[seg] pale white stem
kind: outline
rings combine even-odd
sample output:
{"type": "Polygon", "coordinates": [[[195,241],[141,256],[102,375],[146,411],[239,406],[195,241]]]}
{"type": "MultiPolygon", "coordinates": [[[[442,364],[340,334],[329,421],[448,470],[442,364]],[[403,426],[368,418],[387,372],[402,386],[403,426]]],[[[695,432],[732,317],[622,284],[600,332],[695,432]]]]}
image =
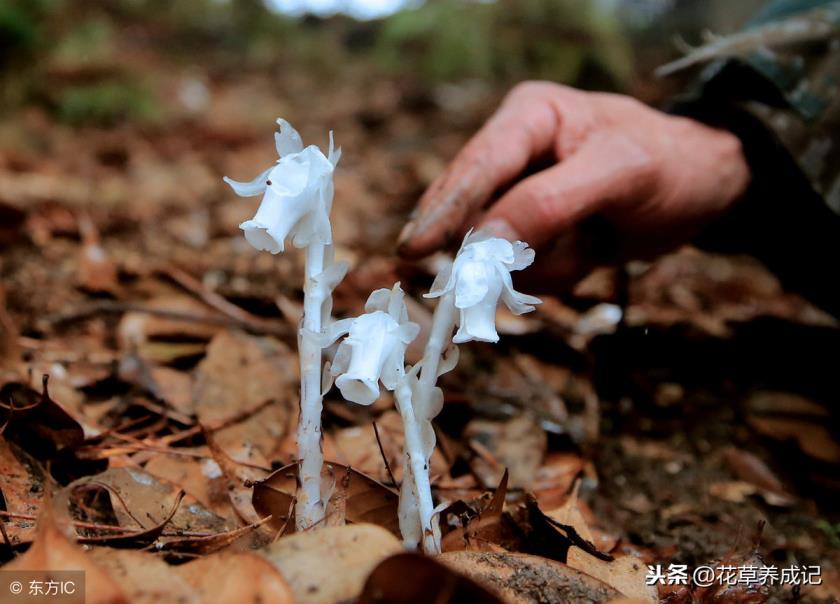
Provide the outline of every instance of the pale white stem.
{"type": "Polygon", "coordinates": [[[420,426],[417,420],[412,402],[412,391],[408,380],[404,378],[399,381],[395,394],[404,425],[406,465],[411,468],[410,476],[404,478],[414,480],[414,491],[417,496],[423,547],[425,553],[431,555],[440,553],[440,545],[436,540],[432,525],[434,510],[429,478],[429,461],[425,456],[420,426]]]}
{"type": "Polygon", "coordinates": [[[306,249],[305,272],[303,332],[299,343],[301,384],[300,403],[300,416],[297,434],[300,487],[295,510],[297,531],[301,531],[316,525],[323,520],[326,506],[321,494],[321,471],[323,463],[323,453],[321,447],[321,418],[323,405],[321,388],[322,366],[322,352],[321,343],[311,335],[322,332],[321,318],[325,292],[324,287],[317,287],[313,279],[324,271],[324,244],[313,243],[306,249]]]}
{"type": "MultiPolygon", "coordinates": [[[[418,400],[411,401],[412,393],[405,378],[400,382],[396,394],[405,429],[407,466],[411,468],[411,472],[406,472],[406,480],[412,480],[414,484],[410,493],[416,497],[419,513],[423,547],[427,554],[440,553],[440,546],[435,537],[437,531],[432,531],[432,521],[434,513],[429,476],[429,467],[430,459],[425,455],[417,410],[424,416],[421,421],[428,421],[432,418],[424,417],[430,405],[430,397],[436,385],[440,363],[444,351],[450,343],[457,315],[457,310],[454,303],[454,294],[448,293],[441,297],[435,311],[429,337],[424,352],[416,393],[418,400]]],[[[404,489],[403,496],[410,494],[404,489]]]]}
{"type": "Polygon", "coordinates": [[[435,310],[428,340],[423,355],[419,378],[421,395],[425,397],[429,396],[437,381],[439,365],[444,351],[450,343],[457,316],[457,311],[454,301],[454,293],[450,292],[441,297],[435,310]]]}

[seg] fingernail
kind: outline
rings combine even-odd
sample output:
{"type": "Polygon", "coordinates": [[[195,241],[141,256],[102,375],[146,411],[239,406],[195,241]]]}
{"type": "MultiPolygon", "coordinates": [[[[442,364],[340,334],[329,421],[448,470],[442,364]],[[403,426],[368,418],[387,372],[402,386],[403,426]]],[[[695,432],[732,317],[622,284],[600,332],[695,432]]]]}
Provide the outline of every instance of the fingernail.
{"type": "Polygon", "coordinates": [[[499,218],[493,219],[481,225],[480,229],[490,233],[494,236],[513,242],[520,240],[520,236],[507,220],[499,218]]]}
{"type": "Polygon", "coordinates": [[[416,223],[410,220],[402,229],[398,237],[397,242],[400,246],[404,245],[411,237],[416,227],[416,223]]]}

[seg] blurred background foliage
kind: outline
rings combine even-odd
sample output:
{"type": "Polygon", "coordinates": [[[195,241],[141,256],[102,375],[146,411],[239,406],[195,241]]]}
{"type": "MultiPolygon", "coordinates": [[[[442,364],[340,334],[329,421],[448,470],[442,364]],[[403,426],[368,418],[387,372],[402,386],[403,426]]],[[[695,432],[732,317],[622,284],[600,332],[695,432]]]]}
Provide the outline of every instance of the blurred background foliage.
{"type": "Polygon", "coordinates": [[[549,79],[587,88],[629,92],[654,102],[668,91],[647,76],[652,67],[675,55],[674,33],[693,43],[705,27],[724,32],[734,27],[758,2],[751,0],[733,4],[719,0],[501,0],[494,1],[432,0],[379,20],[357,21],[341,15],[329,18],[285,16],[269,9],[261,0],[0,0],[0,102],[4,108],[36,103],[67,123],[110,125],[126,120],[150,124],[166,118],[159,83],[148,59],[151,54],[165,53],[168,61],[185,64],[200,62],[210,77],[223,71],[273,68],[313,72],[326,78],[358,66],[370,73],[410,79],[424,86],[476,80],[503,87],[523,79],[549,79]]]}

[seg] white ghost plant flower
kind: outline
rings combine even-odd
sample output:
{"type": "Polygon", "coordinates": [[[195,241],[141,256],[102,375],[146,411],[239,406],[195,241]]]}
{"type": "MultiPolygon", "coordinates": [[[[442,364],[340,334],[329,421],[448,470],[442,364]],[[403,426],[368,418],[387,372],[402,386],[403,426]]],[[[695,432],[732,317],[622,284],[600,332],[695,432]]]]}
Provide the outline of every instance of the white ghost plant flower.
{"type": "Polygon", "coordinates": [[[308,247],[311,243],[331,244],[332,236],[329,218],[334,193],[333,173],[341,154],[340,149],[335,150],[332,131],[327,156],[315,144],[304,148],[300,135],[286,120],[276,119],[279,128],[275,135],[275,145],[279,158],[275,164],[264,171],[252,181],[245,183],[223,178],[239,196],[250,196],[263,195],[262,201],[254,217],[240,225],[248,242],[255,248],[276,254],[284,251],[286,239],[290,239],[296,248],[308,247]]]}
{"type": "Polygon", "coordinates": [[[380,394],[379,382],[392,391],[405,372],[404,361],[406,347],[419,334],[419,325],[409,322],[403,292],[398,282],[391,290],[381,289],[374,291],[369,297],[365,307],[366,312],[358,317],[335,322],[329,331],[328,341],[333,341],[343,335],[348,335],[340,344],[331,367],[331,375],[338,376],[335,382],[345,399],[361,405],[370,405],[378,399],[380,394]]]}
{"type": "Polygon", "coordinates": [[[532,305],[542,303],[538,298],[520,293],[513,289],[510,271],[525,269],[534,261],[534,252],[526,243],[519,241],[512,243],[504,239],[489,236],[481,232],[475,233],[469,232],[452,265],[440,272],[426,297],[435,298],[454,292],[454,305],[459,315],[458,324],[459,328],[452,341],[458,343],[473,341],[497,342],[499,338],[495,325],[496,309],[500,300],[515,314],[522,314],[534,310],[532,305]]]}

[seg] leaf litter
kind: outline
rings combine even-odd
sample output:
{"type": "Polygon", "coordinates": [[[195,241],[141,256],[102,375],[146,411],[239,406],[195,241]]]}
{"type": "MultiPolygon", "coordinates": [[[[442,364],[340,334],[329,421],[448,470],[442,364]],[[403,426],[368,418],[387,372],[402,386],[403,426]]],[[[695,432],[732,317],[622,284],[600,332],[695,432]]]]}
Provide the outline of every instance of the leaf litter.
{"type": "MultiPolygon", "coordinates": [[[[305,117],[304,129],[340,122],[349,163],[336,182],[336,249],[357,268],[335,293],[335,316],[357,315],[369,290],[400,280],[414,294],[428,288],[429,274],[423,265],[407,265],[393,257],[395,237],[424,185],[496,104],[491,94],[479,109],[454,116],[401,79],[353,72],[329,82],[302,74],[284,97],[259,74],[220,66],[210,90],[208,113],[164,126],[70,129],[44,114],[23,115],[13,126],[23,138],[37,138],[51,149],[50,154],[0,147],[0,520],[3,569],[74,568],[87,571],[89,601],[360,602],[762,601],[793,595],[783,590],[732,593],[691,586],[654,593],[644,582],[647,564],[763,564],[754,545],[733,538],[767,520],[759,550],[766,560],[797,560],[824,566],[823,598],[834,597],[829,579],[840,563],[822,519],[824,497],[836,502],[837,440],[824,408],[840,394],[811,368],[826,365],[807,338],[818,336],[838,346],[837,324],[790,293],[754,261],[682,250],[653,262],[628,265],[624,292],[617,271],[597,273],[571,297],[550,298],[532,318],[501,317],[499,328],[509,334],[505,348],[470,347],[457,370],[441,378],[446,401],[431,469],[446,551],[436,560],[400,551],[395,495],[403,475],[401,427],[389,396],[366,409],[349,407],[328,393],[324,448],[329,463],[323,479],[334,497],[327,524],[317,532],[293,533],[298,364],[293,351],[300,310],[300,258],[257,256],[243,245],[236,225],[255,210],[248,200],[230,204],[213,174],[237,171],[267,153],[258,133],[282,106],[305,117]],[[389,100],[389,117],[374,129],[363,126],[369,109],[362,88],[389,100]],[[608,306],[626,296],[625,324],[604,323],[608,306]],[[782,336],[790,340],[771,360],[761,351],[782,336]],[[311,105],[316,90],[327,102],[311,105]]],[[[139,67],[181,79],[179,67],[150,51],[139,67]]],[[[429,309],[421,301],[409,309],[413,320],[428,325],[429,309]]]]}

